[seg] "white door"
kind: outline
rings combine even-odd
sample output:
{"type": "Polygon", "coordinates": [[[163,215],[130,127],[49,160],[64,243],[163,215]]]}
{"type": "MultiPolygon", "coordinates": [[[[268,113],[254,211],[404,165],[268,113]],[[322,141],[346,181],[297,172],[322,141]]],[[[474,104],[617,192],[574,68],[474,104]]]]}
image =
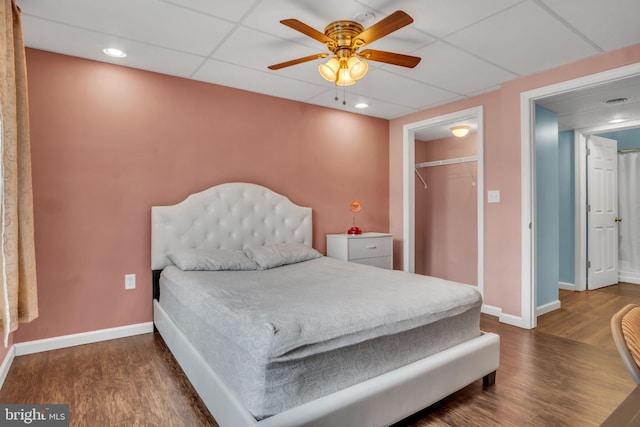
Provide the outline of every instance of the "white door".
{"type": "Polygon", "coordinates": [[[618,283],[618,239],[617,214],[618,208],[617,197],[617,141],[596,136],[590,136],[588,140],[589,155],[587,159],[588,167],[588,273],[588,289],[596,289],[618,283]]]}

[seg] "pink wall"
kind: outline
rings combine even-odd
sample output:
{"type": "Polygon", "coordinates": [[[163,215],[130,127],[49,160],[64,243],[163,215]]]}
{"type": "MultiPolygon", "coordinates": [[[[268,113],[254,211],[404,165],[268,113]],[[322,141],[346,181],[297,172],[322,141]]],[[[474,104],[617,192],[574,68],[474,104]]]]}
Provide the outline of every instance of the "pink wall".
{"type": "MultiPolygon", "coordinates": [[[[477,245],[478,230],[477,223],[477,187],[473,185],[472,177],[477,178],[477,162],[464,163],[422,168],[418,171],[427,183],[427,189],[416,177],[415,192],[415,272],[456,281],[477,286],[477,262],[478,258],[477,245]]],[[[452,137],[424,142],[416,140],[415,149],[415,159],[416,163],[477,155],[477,133],[471,133],[463,138],[452,137]]]]}
{"type": "Polygon", "coordinates": [[[484,106],[485,190],[501,190],[501,204],[485,204],[485,302],[516,316],[521,311],[520,166],[520,92],[640,61],[640,44],[505,84],[502,89],[390,121],[376,119],[219,86],[28,49],[36,238],[40,309],[40,318],[29,324],[22,324],[13,339],[18,342],[151,321],[149,257],[149,207],[179,202],[188,194],[222,182],[247,181],[265,185],[290,197],[294,202],[314,208],[314,247],[325,251],[324,234],[345,231],[350,225],[349,202],[357,197],[365,208],[357,219],[364,230],[389,231],[394,234],[395,268],[402,267],[402,125],[480,105],[484,106]],[[124,291],[123,275],[136,272],[139,286],[134,291],[124,291]]]}
{"type": "Polygon", "coordinates": [[[29,324],[22,324],[15,334],[15,343],[24,341],[151,321],[150,206],[178,203],[189,194],[223,182],[242,181],[258,183],[288,196],[295,203],[314,208],[314,246],[324,253],[326,233],[346,232],[352,220],[348,207],[352,199],[359,199],[365,207],[357,219],[364,230],[388,231],[388,180],[388,121],[189,80],[29,49],[28,58],[38,284],[40,317],[29,324]],[[124,291],[124,274],[137,274],[137,290],[124,291]]]}
{"type": "Polygon", "coordinates": [[[401,257],[403,225],[402,198],[402,155],[403,151],[402,130],[404,125],[480,105],[484,106],[484,142],[485,190],[501,190],[501,203],[485,204],[485,251],[484,280],[485,302],[490,305],[501,308],[503,313],[519,316],[521,312],[522,266],[521,253],[521,149],[520,96],[522,92],[603,71],[635,63],[640,61],[640,43],[632,46],[506,83],[498,90],[393,120],[390,125],[390,232],[394,234],[395,268],[401,268],[403,262],[401,257]]]}

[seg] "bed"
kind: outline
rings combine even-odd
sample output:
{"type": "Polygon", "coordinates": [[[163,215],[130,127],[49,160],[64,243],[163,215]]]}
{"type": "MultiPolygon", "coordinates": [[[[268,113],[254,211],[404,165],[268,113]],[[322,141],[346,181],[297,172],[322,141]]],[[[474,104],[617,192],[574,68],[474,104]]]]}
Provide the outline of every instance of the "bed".
{"type": "Polygon", "coordinates": [[[479,331],[480,296],[474,288],[444,280],[339,261],[323,256],[312,248],[312,209],[295,205],[289,199],[262,186],[246,183],[225,183],[190,196],[178,205],[152,207],[151,261],[154,281],[154,325],[209,410],[220,426],[381,426],[393,424],[481,378],[485,386],[493,384],[499,363],[499,336],[479,331]]]}

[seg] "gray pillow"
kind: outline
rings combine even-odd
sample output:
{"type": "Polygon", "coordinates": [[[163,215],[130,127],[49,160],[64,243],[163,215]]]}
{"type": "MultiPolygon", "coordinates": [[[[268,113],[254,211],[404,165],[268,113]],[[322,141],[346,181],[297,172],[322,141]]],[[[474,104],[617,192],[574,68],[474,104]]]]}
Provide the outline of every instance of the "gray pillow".
{"type": "Polygon", "coordinates": [[[247,256],[257,264],[260,269],[268,269],[280,266],[297,263],[321,257],[323,255],[311,247],[302,243],[282,243],[279,244],[246,248],[244,251],[247,256]]]}
{"type": "Polygon", "coordinates": [[[173,251],[167,255],[173,264],[182,270],[187,271],[207,271],[230,270],[255,270],[259,268],[242,250],[222,249],[207,249],[196,248],[192,249],[184,249],[173,251]]]}

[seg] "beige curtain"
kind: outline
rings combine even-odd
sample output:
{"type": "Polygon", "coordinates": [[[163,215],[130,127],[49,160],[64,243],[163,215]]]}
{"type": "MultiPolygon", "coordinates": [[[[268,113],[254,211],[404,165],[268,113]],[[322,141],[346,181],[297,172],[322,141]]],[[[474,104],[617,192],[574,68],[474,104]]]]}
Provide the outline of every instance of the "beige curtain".
{"type": "Polygon", "coordinates": [[[38,317],[36,272],[34,242],[33,208],[27,85],[25,52],[22,31],[20,11],[14,0],[0,0],[0,103],[0,154],[1,158],[0,173],[0,230],[1,236],[0,257],[0,326],[3,331],[5,348],[7,346],[9,334],[17,328],[19,323],[30,321],[38,317]]]}

